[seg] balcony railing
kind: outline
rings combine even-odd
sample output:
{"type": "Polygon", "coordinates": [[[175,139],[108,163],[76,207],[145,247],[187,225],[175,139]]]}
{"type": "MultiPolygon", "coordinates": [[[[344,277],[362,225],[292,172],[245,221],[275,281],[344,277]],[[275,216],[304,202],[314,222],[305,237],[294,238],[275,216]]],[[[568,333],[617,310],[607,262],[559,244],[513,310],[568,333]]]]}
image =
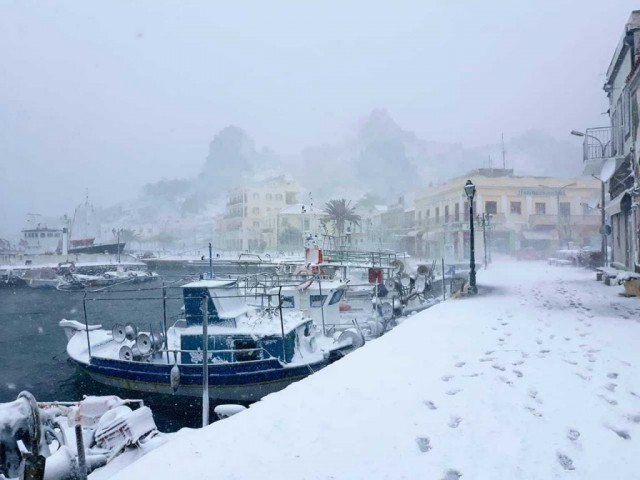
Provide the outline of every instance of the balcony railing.
{"type": "Polygon", "coordinates": [[[613,157],[622,154],[623,144],[623,133],[622,128],[609,126],[605,127],[588,128],[585,133],[583,144],[583,161],[586,162],[590,160],[601,160],[613,157]]]}

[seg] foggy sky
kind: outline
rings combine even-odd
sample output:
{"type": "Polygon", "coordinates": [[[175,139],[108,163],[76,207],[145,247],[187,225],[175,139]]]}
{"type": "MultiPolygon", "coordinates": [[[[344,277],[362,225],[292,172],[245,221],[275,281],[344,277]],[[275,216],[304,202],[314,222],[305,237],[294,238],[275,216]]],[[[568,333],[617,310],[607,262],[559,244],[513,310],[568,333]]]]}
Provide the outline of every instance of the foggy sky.
{"type": "Polygon", "coordinates": [[[14,236],[23,225],[26,213],[71,214],[88,187],[93,203],[107,205],[136,197],[143,184],[165,178],[194,176],[203,164],[209,143],[217,131],[231,123],[241,127],[261,145],[282,153],[293,153],[306,146],[340,140],[373,108],[385,108],[400,125],[426,139],[475,145],[497,142],[502,131],[507,139],[531,128],[544,130],[565,141],[570,130],[608,124],[603,77],[631,10],[639,6],[633,0],[575,0],[393,1],[252,2],[176,1],[43,2],[0,0],[0,236],[14,236]]]}

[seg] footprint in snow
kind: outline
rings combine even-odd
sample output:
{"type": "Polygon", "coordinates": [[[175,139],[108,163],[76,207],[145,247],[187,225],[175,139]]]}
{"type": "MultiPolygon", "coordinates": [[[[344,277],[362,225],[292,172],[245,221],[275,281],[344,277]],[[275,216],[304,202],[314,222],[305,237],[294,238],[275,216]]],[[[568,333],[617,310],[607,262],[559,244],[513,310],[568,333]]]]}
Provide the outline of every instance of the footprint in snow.
{"type": "Polygon", "coordinates": [[[581,378],[586,381],[590,381],[592,377],[588,375],[586,375],[580,372],[574,372],[575,375],[581,378]]]}
{"type": "Polygon", "coordinates": [[[452,469],[448,469],[448,470],[444,472],[444,475],[441,480],[458,480],[462,477],[462,473],[461,473],[457,470],[452,469]]]}
{"type": "Polygon", "coordinates": [[[605,385],[604,388],[610,391],[610,392],[614,392],[617,386],[617,384],[615,383],[609,383],[605,385]]]}
{"type": "Polygon", "coordinates": [[[489,350],[485,352],[485,355],[492,355],[490,354],[494,353],[495,350],[489,350]]]}
{"type": "Polygon", "coordinates": [[[626,439],[624,440],[629,440],[632,438],[631,437],[627,430],[619,429],[614,428],[609,426],[608,428],[615,433],[621,438],[626,439]]]}
{"type": "Polygon", "coordinates": [[[455,365],[455,367],[460,368],[464,366],[465,364],[466,366],[466,362],[457,362],[455,365]]]}
{"type": "Polygon", "coordinates": [[[618,404],[617,400],[613,399],[611,399],[603,395],[599,395],[600,399],[601,398],[608,403],[613,406],[617,406],[618,404]]]}
{"type": "Polygon", "coordinates": [[[427,401],[423,401],[424,405],[425,405],[431,410],[435,410],[438,408],[434,403],[434,402],[426,400],[427,401]]]}
{"type": "Polygon", "coordinates": [[[485,357],[478,360],[481,362],[489,362],[495,360],[495,357],[485,357]]]}
{"type": "Polygon", "coordinates": [[[523,407],[533,415],[537,417],[541,417],[543,416],[542,413],[541,413],[534,408],[529,406],[527,406],[523,407]]]}
{"type": "Polygon", "coordinates": [[[520,361],[513,362],[512,365],[515,366],[519,366],[525,363],[524,362],[523,360],[518,360],[520,361]]]}
{"type": "Polygon", "coordinates": [[[634,423],[640,423],[640,415],[638,414],[628,414],[630,415],[626,415],[626,418],[629,422],[634,423]]]}
{"type": "Polygon", "coordinates": [[[447,382],[451,380],[451,379],[455,377],[452,375],[445,375],[441,377],[441,379],[442,381],[447,382]]]}
{"type": "Polygon", "coordinates": [[[518,378],[522,378],[523,377],[523,373],[519,370],[513,370],[513,372],[518,378]]]}
{"type": "Polygon", "coordinates": [[[496,364],[494,364],[493,363],[492,368],[502,371],[504,371],[507,369],[504,366],[496,364]]]}
{"type": "Polygon", "coordinates": [[[451,428],[457,428],[460,424],[462,420],[462,418],[457,416],[451,416],[450,421],[449,419],[448,426],[451,428]]]}
{"type": "Polygon", "coordinates": [[[498,379],[507,385],[512,386],[513,384],[513,382],[509,379],[503,376],[499,376],[498,379]]]}
{"type": "Polygon", "coordinates": [[[483,375],[482,373],[475,373],[471,374],[463,375],[466,377],[472,378],[477,377],[483,375]]]}
{"type": "Polygon", "coordinates": [[[611,379],[617,379],[618,377],[618,373],[612,372],[607,374],[607,377],[611,379]]]}
{"type": "Polygon", "coordinates": [[[542,341],[540,338],[536,338],[536,342],[538,345],[542,345],[543,342],[542,341]]]}
{"type": "Polygon", "coordinates": [[[457,394],[463,390],[460,388],[454,388],[456,389],[451,389],[445,392],[448,395],[453,396],[457,394]]]}
{"type": "Polygon", "coordinates": [[[543,349],[538,352],[541,354],[546,354],[550,353],[550,350],[546,349],[543,349]]]}
{"type": "Polygon", "coordinates": [[[567,433],[567,438],[573,442],[577,441],[580,436],[581,435],[579,431],[574,429],[569,429],[567,433]]]}
{"type": "Polygon", "coordinates": [[[431,450],[432,448],[429,437],[417,437],[416,440],[418,447],[421,452],[425,453],[431,450]]]}
{"type": "Polygon", "coordinates": [[[557,452],[557,459],[560,464],[564,470],[575,470],[572,459],[566,455],[563,454],[559,452],[557,452]]]}
{"type": "Polygon", "coordinates": [[[574,366],[578,365],[578,363],[572,360],[562,359],[562,361],[571,365],[575,365],[574,366]]]}

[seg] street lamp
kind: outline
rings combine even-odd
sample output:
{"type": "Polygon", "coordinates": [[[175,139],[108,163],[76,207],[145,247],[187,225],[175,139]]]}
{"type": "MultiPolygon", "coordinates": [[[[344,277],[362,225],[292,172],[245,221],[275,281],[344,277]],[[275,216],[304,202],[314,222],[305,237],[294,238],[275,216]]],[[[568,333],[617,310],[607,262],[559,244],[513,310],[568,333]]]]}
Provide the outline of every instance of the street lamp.
{"type": "Polygon", "coordinates": [[[474,225],[473,202],[476,190],[475,185],[468,179],[464,187],[464,191],[469,203],[469,213],[470,235],[470,263],[469,286],[469,294],[477,294],[475,262],[474,241],[474,225]]]}
{"type": "MultiPolygon", "coordinates": [[[[601,241],[601,248],[602,266],[606,267],[607,247],[607,237],[605,229],[606,220],[605,211],[605,185],[606,181],[594,175],[591,176],[601,182],[601,200],[600,204],[601,210],[601,223],[600,232],[602,236],[601,241]]],[[[610,140],[604,144],[595,136],[574,130],[573,129],[570,133],[575,136],[582,137],[588,137],[597,141],[601,149],[601,157],[604,161],[606,149],[611,141],[610,140]]]]}

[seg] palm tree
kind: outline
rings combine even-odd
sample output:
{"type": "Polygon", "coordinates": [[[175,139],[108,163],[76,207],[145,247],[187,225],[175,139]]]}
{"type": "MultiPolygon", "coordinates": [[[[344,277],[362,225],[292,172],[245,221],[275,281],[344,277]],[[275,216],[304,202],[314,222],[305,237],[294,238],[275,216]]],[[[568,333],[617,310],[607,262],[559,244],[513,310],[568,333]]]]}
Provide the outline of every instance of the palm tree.
{"type": "Polygon", "coordinates": [[[337,199],[331,200],[325,204],[324,210],[326,214],[325,220],[334,222],[339,237],[343,236],[345,225],[346,222],[350,222],[356,225],[359,225],[361,220],[361,216],[355,213],[355,207],[351,207],[351,202],[343,198],[341,199],[337,199]]]}

